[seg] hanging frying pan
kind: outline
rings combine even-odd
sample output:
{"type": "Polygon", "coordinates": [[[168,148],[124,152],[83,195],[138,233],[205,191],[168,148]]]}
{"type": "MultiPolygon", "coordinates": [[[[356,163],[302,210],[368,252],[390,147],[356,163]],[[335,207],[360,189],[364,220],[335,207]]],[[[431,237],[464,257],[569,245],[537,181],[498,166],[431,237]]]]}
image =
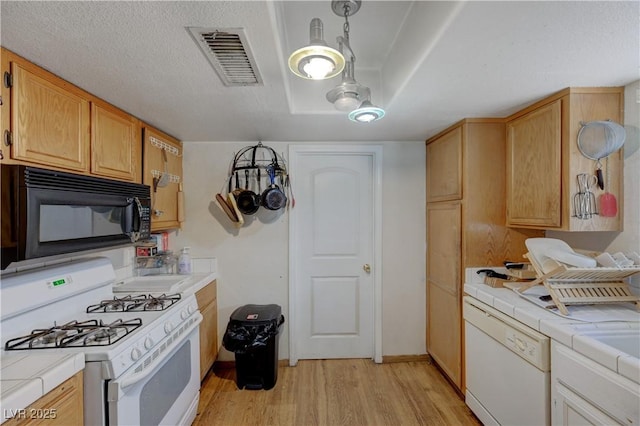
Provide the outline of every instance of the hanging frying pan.
{"type": "Polygon", "coordinates": [[[249,170],[245,168],[245,189],[238,193],[236,197],[237,206],[240,211],[244,214],[252,215],[252,214],[256,213],[260,206],[261,202],[261,197],[249,188],[249,170]]]}
{"type": "Polygon", "coordinates": [[[270,210],[278,210],[282,208],[286,205],[287,198],[283,191],[275,184],[275,174],[276,172],[274,166],[268,166],[267,171],[270,181],[270,186],[263,192],[261,197],[262,205],[266,208],[270,210]]]}

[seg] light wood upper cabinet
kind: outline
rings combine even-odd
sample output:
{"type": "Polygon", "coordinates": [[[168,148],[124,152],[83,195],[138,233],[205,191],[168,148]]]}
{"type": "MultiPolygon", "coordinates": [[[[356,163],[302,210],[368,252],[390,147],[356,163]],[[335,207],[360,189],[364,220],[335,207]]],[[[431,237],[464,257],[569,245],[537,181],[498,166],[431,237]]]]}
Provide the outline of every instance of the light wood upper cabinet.
{"type": "Polygon", "coordinates": [[[561,174],[561,144],[562,140],[561,115],[561,100],[557,100],[509,122],[507,126],[507,221],[508,225],[535,225],[552,228],[561,226],[561,187],[559,178],[561,174]]]}
{"type": "Polygon", "coordinates": [[[142,179],[142,145],[140,121],[136,118],[2,47],[1,63],[3,79],[2,90],[3,107],[1,111],[3,144],[0,148],[0,162],[4,164],[21,164],[140,183],[142,179]]]}
{"type": "Polygon", "coordinates": [[[12,79],[11,100],[11,141],[10,158],[42,165],[49,165],[80,172],[87,172],[89,168],[89,147],[90,127],[89,104],[88,99],[69,89],[67,83],[44,71],[32,66],[12,61],[10,65],[12,79]]]}
{"type": "Polygon", "coordinates": [[[141,137],[141,124],[136,118],[109,105],[97,102],[92,102],[91,107],[91,172],[96,175],[141,183],[142,148],[141,137]]]}
{"type": "Polygon", "coordinates": [[[218,351],[217,324],[217,282],[214,280],[196,293],[198,307],[203,317],[199,330],[200,330],[200,377],[202,381],[216,360],[218,351]]]}
{"type": "Polygon", "coordinates": [[[454,200],[462,199],[462,148],[463,130],[462,126],[458,126],[428,145],[427,146],[426,168],[427,184],[427,202],[454,200]]]}
{"type": "MultiPolygon", "coordinates": [[[[578,134],[584,122],[609,120],[623,124],[623,88],[570,88],[557,93],[522,110],[507,119],[507,226],[570,231],[622,231],[623,193],[623,151],[619,151],[602,160],[603,173],[605,177],[605,189],[616,196],[618,203],[618,213],[614,218],[595,215],[586,219],[576,217],[575,195],[579,192],[577,176],[582,173],[594,176],[597,163],[582,155],[577,147],[578,134]]],[[[592,190],[597,208],[599,197],[605,192],[596,186],[592,190]]]]}
{"type": "Polygon", "coordinates": [[[143,183],[151,187],[152,207],[151,230],[155,231],[179,228],[181,224],[180,209],[182,193],[181,189],[182,181],[182,143],[176,139],[156,129],[145,125],[143,129],[144,146],[143,165],[143,183]],[[164,183],[162,177],[165,173],[164,183]]]}

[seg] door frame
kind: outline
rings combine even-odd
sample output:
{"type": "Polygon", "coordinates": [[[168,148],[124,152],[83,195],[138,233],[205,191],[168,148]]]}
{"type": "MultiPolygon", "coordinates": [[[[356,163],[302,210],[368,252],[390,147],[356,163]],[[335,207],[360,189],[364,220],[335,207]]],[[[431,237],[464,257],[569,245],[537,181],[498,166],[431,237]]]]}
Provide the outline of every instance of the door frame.
{"type": "MultiPolygon", "coordinates": [[[[305,144],[295,145],[291,144],[289,148],[289,172],[293,178],[291,182],[295,182],[295,175],[299,156],[313,154],[333,154],[338,156],[361,155],[371,156],[373,163],[373,174],[372,178],[373,188],[373,264],[371,270],[374,288],[374,362],[382,364],[382,169],[383,145],[363,144],[305,144]]],[[[297,265],[299,249],[297,239],[296,226],[299,220],[297,210],[292,207],[289,217],[289,366],[295,366],[299,360],[295,345],[295,331],[298,324],[295,302],[297,294],[294,282],[297,275],[297,265]]]]}

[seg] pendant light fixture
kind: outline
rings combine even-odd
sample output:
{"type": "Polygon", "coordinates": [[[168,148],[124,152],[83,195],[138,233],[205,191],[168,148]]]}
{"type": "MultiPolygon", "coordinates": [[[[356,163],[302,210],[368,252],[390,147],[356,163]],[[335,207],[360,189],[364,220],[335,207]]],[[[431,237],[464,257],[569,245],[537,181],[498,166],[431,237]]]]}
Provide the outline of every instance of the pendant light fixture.
{"type": "Polygon", "coordinates": [[[339,74],[344,69],[345,61],[343,56],[339,51],[328,46],[323,38],[323,22],[318,18],[313,18],[310,24],[310,44],[293,52],[289,58],[289,67],[292,72],[300,77],[308,79],[319,80],[331,78],[339,74]]]}
{"type": "Polygon", "coordinates": [[[343,36],[337,37],[339,52],[327,46],[323,39],[322,21],[315,17],[311,22],[311,45],[293,52],[289,59],[289,67],[295,74],[304,78],[315,79],[330,78],[342,72],[342,82],[326,94],[326,99],[341,111],[349,112],[349,119],[355,122],[361,122],[368,123],[382,118],[386,113],[383,109],[372,104],[370,89],[355,80],[355,55],[350,45],[349,36],[350,32],[349,17],[354,15],[360,8],[362,0],[332,0],[331,5],[333,11],[336,15],[346,18],[343,27],[343,36]],[[335,51],[340,57],[332,56],[335,51]],[[337,66],[341,66],[340,70],[336,72],[337,66]],[[333,63],[338,64],[333,69],[333,63]],[[341,64],[337,63],[341,60],[341,64]]]}
{"type": "Polygon", "coordinates": [[[334,105],[336,109],[348,112],[353,110],[359,106],[363,99],[367,97],[369,93],[369,88],[358,83],[354,77],[354,62],[346,58],[345,67],[342,74],[342,80],[341,84],[337,86],[326,94],[327,100],[334,105]]]}

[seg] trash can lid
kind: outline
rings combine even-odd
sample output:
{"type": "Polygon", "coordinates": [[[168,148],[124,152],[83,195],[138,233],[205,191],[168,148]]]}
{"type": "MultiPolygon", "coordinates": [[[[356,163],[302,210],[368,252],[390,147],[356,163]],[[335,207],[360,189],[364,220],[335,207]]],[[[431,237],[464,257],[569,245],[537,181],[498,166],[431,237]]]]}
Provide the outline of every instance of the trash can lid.
{"type": "Polygon", "coordinates": [[[230,319],[232,321],[236,321],[244,323],[252,323],[250,324],[279,321],[281,316],[281,307],[276,304],[259,305],[253,304],[248,304],[238,308],[231,314],[230,319]]]}

